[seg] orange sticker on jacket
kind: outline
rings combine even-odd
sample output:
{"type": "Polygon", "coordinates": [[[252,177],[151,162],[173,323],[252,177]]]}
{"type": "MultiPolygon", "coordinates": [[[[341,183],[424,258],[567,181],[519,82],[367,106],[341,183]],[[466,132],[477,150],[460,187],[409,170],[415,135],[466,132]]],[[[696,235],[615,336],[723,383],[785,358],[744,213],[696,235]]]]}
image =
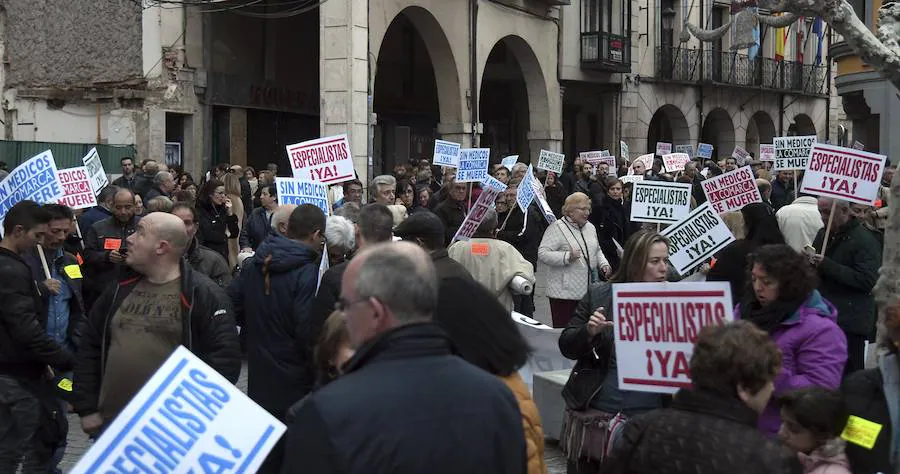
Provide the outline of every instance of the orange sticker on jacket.
{"type": "Polygon", "coordinates": [[[488,256],[490,252],[490,248],[488,243],[478,242],[471,242],[471,254],[481,256],[488,256]]]}
{"type": "Polygon", "coordinates": [[[112,239],[108,238],[104,240],[104,250],[119,250],[121,247],[121,239],[112,239]]]}

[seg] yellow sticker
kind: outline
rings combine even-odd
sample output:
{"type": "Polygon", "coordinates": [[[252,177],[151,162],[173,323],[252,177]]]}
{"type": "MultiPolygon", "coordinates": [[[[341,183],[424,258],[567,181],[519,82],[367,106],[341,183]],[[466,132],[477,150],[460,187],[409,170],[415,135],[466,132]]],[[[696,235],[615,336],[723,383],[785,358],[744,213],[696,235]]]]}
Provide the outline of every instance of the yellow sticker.
{"type": "Polygon", "coordinates": [[[846,426],[840,437],[849,442],[853,443],[870,450],[875,446],[878,435],[882,429],[882,425],[870,421],[856,416],[851,415],[848,419],[846,426]]]}
{"type": "Polygon", "coordinates": [[[58,383],[58,388],[68,392],[71,392],[73,388],[73,384],[71,380],[66,378],[62,378],[58,383]]]}
{"type": "Polygon", "coordinates": [[[73,265],[68,265],[63,268],[67,276],[71,279],[79,279],[83,278],[79,265],[71,264],[73,265]]]}

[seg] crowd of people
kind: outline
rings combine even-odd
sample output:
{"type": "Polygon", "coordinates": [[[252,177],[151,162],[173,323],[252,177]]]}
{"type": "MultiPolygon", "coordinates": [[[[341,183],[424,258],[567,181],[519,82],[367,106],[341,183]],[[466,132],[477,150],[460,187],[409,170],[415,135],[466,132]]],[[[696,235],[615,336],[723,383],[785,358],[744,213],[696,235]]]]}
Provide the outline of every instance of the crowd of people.
{"type": "Polygon", "coordinates": [[[737,168],[736,159],[691,161],[679,174],[665,173],[659,157],[650,168],[620,159],[617,169],[573,160],[567,173],[532,170],[552,216],[533,201],[523,211],[516,198],[529,169],[527,163],[491,166],[491,175],[506,185],[469,240],[454,239],[481,192],[480,184],[456,182],[455,168],[437,169],[425,158],[396,166],[392,174],[344,182],[329,215],[315,205],[279,205],[275,164],[262,171],[220,163],[196,182],[191,174],[157,161],[122,159],[120,176],[98,194],[98,206],[81,212],[56,204],[17,203],[5,216],[0,250],[0,388],[0,472],[55,472],[65,450],[67,411],[79,414],[84,432],[99,437],[176,347],[182,344],[234,383],[245,358],[250,398],[289,427],[287,433],[266,459],[259,472],[437,472],[544,473],[544,434],[538,409],[519,373],[532,351],[509,312],[535,316],[535,275],[543,271],[552,326],[561,329],[559,352],[576,363],[561,394],[566,406],[559,440],[571,473],[729,472],[886,473],[900,469],[900,364],[900,306],[883,308],[880,327],[872,291],[880,269],[893,165],[886,170],[878,204],[871,208],[796,193],[794,173],[771,173],[767,163],[750,162],[763,200],[722,216],[737,239],[688,275],[678,275],[668,263],[670,243],[657,226],[630,221],[632,184],[618,178],[627,175],[692,184],[692,207],[704,203],[703,180],[737,168]],[[679,281],[686,278],[730,283],[735,323],[703,329],[690,362],[692,384],[673,396],[619,389],[611,285],[625,283],[679,281]],[[870,446],[853,437],[854,419],[878,425],[870,446]],[[879,345],[876,367],[865,371],[866,342],[879,345]]]}

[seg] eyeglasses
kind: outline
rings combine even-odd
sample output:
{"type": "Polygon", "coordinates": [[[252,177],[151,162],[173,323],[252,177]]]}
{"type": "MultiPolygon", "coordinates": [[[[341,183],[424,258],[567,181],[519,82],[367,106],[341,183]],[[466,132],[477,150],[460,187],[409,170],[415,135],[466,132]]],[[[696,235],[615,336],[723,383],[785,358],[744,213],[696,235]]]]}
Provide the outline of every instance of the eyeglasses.
{"type": "Polygon", "coordinates": [[[342,297],[340,297],[335,303],[334,310],[336,311],[345,312],[354,305],[361,302],[365,302],[369,301],[369,297],[365,297],[354,300],[353,301],[349,301],[342,297]]]}

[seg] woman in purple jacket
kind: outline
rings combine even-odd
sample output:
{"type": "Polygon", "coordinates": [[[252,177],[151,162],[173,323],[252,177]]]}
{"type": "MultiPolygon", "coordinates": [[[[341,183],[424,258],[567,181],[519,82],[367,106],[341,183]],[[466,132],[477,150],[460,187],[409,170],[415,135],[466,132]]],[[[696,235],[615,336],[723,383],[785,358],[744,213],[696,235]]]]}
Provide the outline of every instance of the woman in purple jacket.
{"type": "MultiPolygon", "coordinates": [[[[782,352],[782,369],[774,380],[775,390],[773,400],[782,394],[792,390],[813,386],[834,389],[839,387],[847,356],[847,346],[845,334],[837,325],[837,309],[816,290],[818,283],[817,274],[804,258],[787,245],[768,245],[760,248],[748,257],[750,291],[736,308],[736,317],[752,322],[767,332],[782,352]]],[[[759,428],[765,435],[775,437],[780,425],[779,410],[775,402],[769,402],[759,421],[759,428]]]]}

